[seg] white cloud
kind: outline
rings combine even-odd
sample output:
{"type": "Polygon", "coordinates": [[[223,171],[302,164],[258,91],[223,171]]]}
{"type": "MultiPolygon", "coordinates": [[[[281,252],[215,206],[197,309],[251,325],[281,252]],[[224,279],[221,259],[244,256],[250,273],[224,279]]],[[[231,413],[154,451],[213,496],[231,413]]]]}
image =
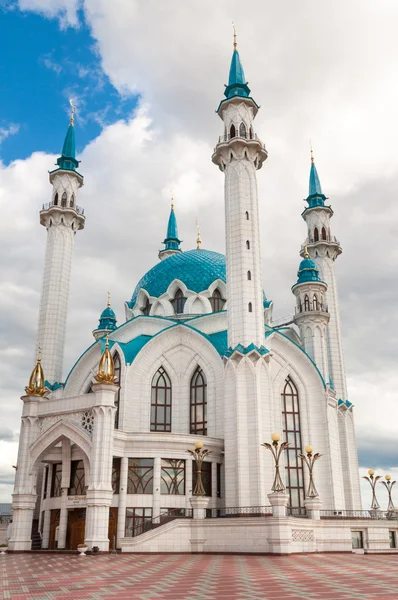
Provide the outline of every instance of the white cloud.
{"type": "Polygon", "coordinates": [[[0,127],[0,144],[7,138],[10,136],[17,134],[19,130],[19,125],[17,124],[12,123],[7,126],[3,127],[0,127]]]}
{"type": "MultiPolygon", "coordinates": [[[[245,5],[234,0],[178,2],[85,0],[84,7],[106,73],[121,93],[140,92],[144,105],[129,119],[109,126],[83,150],[81,168],[86,180],[78,201],[87,213],[86,229],[76,235],[66,358],[68,369],[92,340],[91,336],[110,287],[119,322],[123,321],[123,302],[130,297],[140,276],[156,262],[168,219],[170,189],[174,190],[180,233],[186,249],[195,246],[195,217],[199,216],[205,247],[223,252],[223,176],[209,160],[222,124],[214,113],[227,79],[232,43],[231,20],[237,24],[239,48],[254,97],[262,106],[257,119],[257,131],[267,143],[270,157],[259,174],[264,289],[274,301],[276,317],[292,313],[293,300],[289,287],[295,282],[299,247],[307,232],[300,216],[307,191],[309,164],[308,140],[311,136],[323,186],[334,208],[333,231],[345,249],[337,264],[350,399],[355,404],[358,442],[366,462],[378,468],[398,468],[398,456],[395,452],[397,396],[396,359],[398,352],[396,304],[398,300],[396,235],[398,174],[396,154],[398,89],[394,72],[398,43],[394,28],[398,5],[391,0],[356,0],[326,4],[311,0],[278,4],[253,0],[249,14],[245,5]]],[[[0,366],[5,425],[17,432],[21,408],[17,398],[27,381],[32,364],[46,232],[38,223],[38,209],[51,196],[46,174],[55,157],[38,153],[0,169],[0,201],[5,219],[0,223],[3,290],[0,298],[5,356],[0,366]]],[[[77,3],[20,0],[21,8],[36,10],[50,17],[74,13],[77,3]]]]}
{"type": "Polygon", "coordinates": [[[58,18],[61,28],[65,28],[69,26],[76,27],[79,25],[78,15],[78,11],[82,4],[82,0],[18,0],[19,10],[36,12],[48,18],[58,18]]]}

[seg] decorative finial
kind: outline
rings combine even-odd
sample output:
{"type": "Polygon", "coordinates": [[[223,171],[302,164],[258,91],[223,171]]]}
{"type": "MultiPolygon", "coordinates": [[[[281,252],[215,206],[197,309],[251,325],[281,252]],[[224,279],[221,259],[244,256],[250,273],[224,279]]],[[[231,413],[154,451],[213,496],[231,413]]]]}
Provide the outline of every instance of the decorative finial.
{"type": "Polygon", "coordinates": [[[314,164],[314,160],[313,149],[311,139],[310,141],[310,150],[311,160],[311,164],[314,164]]]}
{"type": "Polygon", "coordinates": [[[200,249],[201,247],[201,242],[202,244],[200,232],[200,227],[198,223],[198,219],[196,219],[197,232],[198,232],[197,238],[196,243],[197,241],[197,249],[200,249]]]}
{"type": "Polygon", "coordinates": [[[96,382],[111,385],[115,383],[116,379],[114,372],[114,363],[113,358],[109,350],[109,342],[108,331],[106,334],[106,339],[105,348],[100,359],[97,374],[95,378],[96,382]]]}
{"type": "Polygon", "coordinates": [[[233,44],[234,50],[237,50],[237,42],[236,29],[234,23],[232,22],[233,29],[234,33],[234,42],[233,44]]]}
{"type": "Polygon", "coordinates": [[[73,100],[71,99],[69,99],[70,107],[71,105],[71,110],[70,125],[73,126],[74,126],[74,118],[75,108],[76,108],[73,103],[73,100]]]}
{"type": "Polygon", "coordinates": [[[310,255],[309,254],[307,245],[305,245],[304,248],[304,258],[308,259],[309,257],[310,259],[310,255]]]}
{"type": "Polygon", "coordinates": [[[41,351],[40,346],[38,346],[37,361],[35,366],[31,374],[29,381],[29,385],[25,389],[27,395],[34,396],[42,397],[46,392],[44,382],[45,382],[44,377],[43,370],[41,364],[41,351]]]}
{"type": "Polygon", "coordinates": [[[174,198],[172,194],[171,201],[171,210],[174,210],[174,198]]]}
{"type": "Polygon", "coordinates": [[[109,290],[107,293],[108,298],[107,303],[107,304],[108,309],[111,305],[111,296],[109,290]]]}

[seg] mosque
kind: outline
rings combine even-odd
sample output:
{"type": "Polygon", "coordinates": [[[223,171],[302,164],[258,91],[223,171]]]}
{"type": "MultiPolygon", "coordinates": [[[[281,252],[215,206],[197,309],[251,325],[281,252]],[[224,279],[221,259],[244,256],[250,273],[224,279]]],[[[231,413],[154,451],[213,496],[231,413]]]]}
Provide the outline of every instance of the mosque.
{"type": "Polygon", "coordinates": [[[353,411],[347,392],[335,264],[343,250],[331,227],[332,210],[323,191],[313,157],[310,164],[309,191],[302,217],[305,223],[297,277],[291,286],[293,316],[286,323],[272,324],[272,303],[263,292],[258,199],[256,178],[268,155],[254,122],[259,108],[248,87],[235,41],[228,82],[217,110],[222,127],[211,159],[225,179],[225,255],[201,247],[200,235],[195,249],[182,251],[175,208],[172,204],[165,240],[156,265],[143,275],[125,305],[125,321],[118,324],[109,300],[93,333],[95,341],[77,360],[65,378],[63,362],[74,239],[85,227],[84,211],[77,202],[83,181],[75,151],[75,133],[73,112],[57,168],[50,172],[51,200],[40,211],[40,222],[48,231],[37,340],[41,350],[24,397],[18,463],[13,500],[14,524],[9,549],[29,551],[38,536],[42,548],[75,549],[79,543],[105,551],[120,547],[142,530],[142,524],[164,515],[188,515],[198,467],[187,452],[199,440],[209,451],[201,469],[208,516],[221,510],[254,511],[267,506],[274,474],[271,454],[260,446],[277,431],[290,445],[281,455],[281,470],[290,509],[304,511],[308,476],[298,455],[310,443],[322,456],[322,466],[317,473],[317,488],[324,508],[334,512],[361,510],[361,503],[353,411]]]}

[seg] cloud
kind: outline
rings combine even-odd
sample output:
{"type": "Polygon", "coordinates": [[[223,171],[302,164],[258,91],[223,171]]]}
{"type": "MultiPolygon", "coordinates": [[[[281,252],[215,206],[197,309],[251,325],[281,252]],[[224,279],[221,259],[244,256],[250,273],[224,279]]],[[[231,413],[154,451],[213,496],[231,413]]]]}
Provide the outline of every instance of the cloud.
{"type": "Polygon", "coordinates": [[[60,26],[63,29],[69,26],[75,27],[79,26],[78,12],[82,4],[82,0],[18,0],[18,6],[21,11],[30,11],[38,13],[47,18],[56,18],[59,20],[60,26]]]}
{"type": "MultiPolygon", "coordinates": [[[[110,289],[119,323],[123,322],[123,302],[131,296],[139,277],[155,264],[167,224],[170,189],[174,190],[179,229],[186,250],[195,246],[195,218],[199,215],[204,247],[224,252],[223,176],[209,160],[222,124],[214,112],[222,96],[232,50],[231,20],[237,24],[239,49],[254,98],[262,105],[255,123],[258,134],[266,141],[270,157],[258,175],[262,237],[263,283],[267,296],[275,301],[275,317],[293,314],[294,299],[289,289],[296,280],[300,246],[307,232],[300,215],[307,192],[309,165],[308,139],[312,138],[321,182],[334,210],[331,232],[341,240],[344,252],[336,263],[350,400],[354,403],[361,466],[398,470],[395,446],[398,398],[396,368],[398,349],[396,304],[398,300],[396,269],[398,254],[396,240],[398,172],[396,154],[398,87],[395,76],[398,41],[394,30],[398,5],[390,0],[325,3],[308,0],[287,5],[253,0],[250,11],[236,0],[178,2],[85,0],[83,7],[105,75],[122,95],[140,94],[140,108],[127,119],[107,124],[107,113],[96,116],[104,131],[83,150],[81,168],[86,180],[77,202],[86,209],[86,229],[76,235],[65,363],[67,371],[92,340],[91,335],[110,289]]],[[[38,210],[51,196],[46,174],[56,157],[37,152],[25,160],[0,167],[0,203],[5,217],[0,224],[1,311],[0,350],[5,352],[0,368],[2,387],[0,402],[5,427],[18,432],[21,406],[18,400],[32,368],[46,232],[39,225],[38,210]]],[[[35,10],[52,18],[77,13],[78,2],[20,1],[21,8],[35,10]]]]}
{"type": "Polygon", "coordinates": [[[63,68],[60,64],[56,62],[52,59],[50,54],[46,55],[41,58],[41,61],[46,68],[53,71],[58,75],[62,72],[63,68]]]}
{"type": "Polygon", "coordinates": [[[10,123],[9,125],[4,127],[0,127],[0,144],[6,139],[10,136],[17,134],[19,130],[19,126],[18,124],[10,123]]]}

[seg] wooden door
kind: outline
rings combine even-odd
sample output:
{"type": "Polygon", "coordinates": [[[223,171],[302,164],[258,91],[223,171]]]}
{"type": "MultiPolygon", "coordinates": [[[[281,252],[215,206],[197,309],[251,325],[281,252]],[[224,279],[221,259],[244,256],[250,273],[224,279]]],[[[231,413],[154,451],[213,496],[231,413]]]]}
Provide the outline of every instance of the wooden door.
{"type": "Polygon", "coordinates": [[[118,508],[111,508],[109,512],[109,522],[108,531],[109,545],[109,549],[112,550],[116,549],[117,530],[118,508]]]}
{"type": "Polygon", "coordinates": [[[77,549],[77,546],[84,543],[85,531],[85,519],[77,519],[71,526],[70,549],[73,550],[77,549]]]}

